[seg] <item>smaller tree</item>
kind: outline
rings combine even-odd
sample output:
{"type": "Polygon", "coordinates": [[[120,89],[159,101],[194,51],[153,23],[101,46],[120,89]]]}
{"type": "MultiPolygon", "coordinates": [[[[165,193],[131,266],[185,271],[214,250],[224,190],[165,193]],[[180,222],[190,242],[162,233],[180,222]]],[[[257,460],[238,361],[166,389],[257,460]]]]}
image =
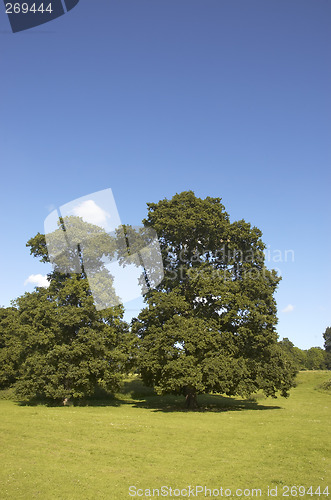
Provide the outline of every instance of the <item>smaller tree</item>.
{"type": "MultiPolygon", "coordinates": [[[[117,390],[129,361],[130,340],[131,336],[127,323],[123,321],[124,310],[122,305],[97,309],[91,291],[90,284],[85,274],[83,258],[92,267],[93,273],[104,272],[102,257],[97,249],[102,250],[105,255],[113,253],[112,240],[99,228],[91,224],[86,224],[78,217],[71,217],[60,224],[66,223],[65,238],[75,240],[70,248],[65,247],[59,254],[55,270],[47,276],[50,283],[48,288],[38,288],[32,293],[27,293],[16,300],[15,305],[17,309],[17,326],[14,336],[20,348],[20,361],[15,388],[17,395],[29,399],[39,396],[61,401],[72,398],[80,398],[93,394],[97,385],[109,390],[117,390]],[[86,246],[79,246],[85,233],[93,235],[86,246]]],[[[43,262],[49,262],[49,257],[45,236],[39,233],[26,244],[31,248],[31,253],[43,262]]],[[[114,294],[111,275],[107,276],[107,283],[111,287],[108,291],[100,287],[101,303],[112,302],[114,294]]],[[[60,230],[56,230],[54,238],[61,240],[60,230]]],[[[54,250],[59,250],[57,243],[54,250]]]]}
{"type": "Polygon", "coordinates": [[[21,364],[18,370],[15,388],[17,395],[26,399],[37,397],[44,397],[59,401],[72,398],[79,399],[94,393],[96,385],[111,390],[118,389],[127,360],[125,345],[128,339],[127,324],[122,320],[123,308],[119,306],[111,310],[97,311],[88,290],[88,283],[77,276],[72,276],[64,281],[59,288],[54,278],[49,289],[39,289],[32,293],[27,293],[16,300],[18,311],[18,326],[15,335],[16,342],[20,345],[20,354],[21,364]]]}
{"type": "Polygon", "coordinates": [[[326,365],[325,364],[325,355],[323,349],[319,347],[313,347],[307,350],[307,361],[306,365],[308,370],[321,370],[325,369],[326,365]]]}
{"type": "Polygon", "coordinates": [[[15,383],[20,359],[20,345],[18,341],[16,333],[17,333],[18,311],[15,307],[8,307],[6,308],[0,308],[0,388],[4,389],[9,387],[15,383]]]}
{"type": "Polygon", "coordinates": [[[287,338],[283,338],[283,340],[279,342],[281,348],[287,355],[292,362],[298,370],[303,370],[307,369],[307,352],[297,347],[287,338]]]}
{"type": "Polygon", "coordinates": [[[306,370],[307,368],[307,351],[294,346],[292,352],[293,360],[299,370],[306,370]]]}
{"type": "Polygon", "coordinates": [[[331,370],[331,327],[327,327],[323,335],[324,341],[325,356],[325,360],[326,366],[328,370],[331,370]]]}

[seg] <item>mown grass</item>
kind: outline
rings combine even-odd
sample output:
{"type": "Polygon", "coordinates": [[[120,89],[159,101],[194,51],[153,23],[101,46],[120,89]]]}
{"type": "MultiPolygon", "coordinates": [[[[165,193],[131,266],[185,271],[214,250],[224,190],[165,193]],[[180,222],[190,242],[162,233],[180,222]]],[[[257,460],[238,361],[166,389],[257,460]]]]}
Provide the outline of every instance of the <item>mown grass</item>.
{"type": "Polygon", "coordinates": [[[248,400],[218,396],[200,396],[200,410],[195,412],[184,411],[182,397],[157,397],[150,389],[144,388],[139,380],[127,381],[121,393],[110,399],[101,398],[82,402],[82,406],[64,407],[51,407],[39,404],[22,405],[10,399],[10,391],[3,393],[4,398],[0,402],[0,430],[1,434],[0,461],[0,499],[86,500],[121,499],[130,498],[128,488],[132,485],[141,488],[159,488],[163,485],[178,488],[199,485],[215,488],[261,488],[263,498],[267,498],[267,488],[277,486],[279,498],[284,486],[301,485],[325,488],[330,482],[330,424],[331,394],[326,383],[330,378],[330,372],[299,372],[297,383],[289,398],[267,399],[259,395],[248,400]]]}

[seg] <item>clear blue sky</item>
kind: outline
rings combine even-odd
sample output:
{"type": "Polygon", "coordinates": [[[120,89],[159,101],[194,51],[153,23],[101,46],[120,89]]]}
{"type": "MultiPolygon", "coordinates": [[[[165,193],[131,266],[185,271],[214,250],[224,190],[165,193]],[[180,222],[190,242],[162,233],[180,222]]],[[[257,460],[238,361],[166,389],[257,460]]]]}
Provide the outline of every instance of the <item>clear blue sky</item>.
{"type": "Polygon", "coordinates": [[[220,196],[232,220],[243,218],[260,228],[271,253],[270,267],[280,268],[283,278],[277,293],[280,338],[288,337],[300,348],[323,345],[322,333],[331,323],[330,269],[331,245],[330,227],[331,37],[331,3],[325,0],[82,0],[70,13],[37,28],[13,34],[2,4],[0,8],[0,142],[2,231],[0,304],[9,305],[11,299],[33,289],[33,284],[23,284],[30,275],[49,272],[50,268],[31,257],[25,243],[30,237],[43,230],[43,221],[53,208],[85,195],[110,187],[113,191],[122,221],[138,225],[146,215],[146,204],[191,188],[199,197],[220,196]],[[275,249],[285,258],[285,250],[294,250],[294,261],[272,262],[275,249]]]}

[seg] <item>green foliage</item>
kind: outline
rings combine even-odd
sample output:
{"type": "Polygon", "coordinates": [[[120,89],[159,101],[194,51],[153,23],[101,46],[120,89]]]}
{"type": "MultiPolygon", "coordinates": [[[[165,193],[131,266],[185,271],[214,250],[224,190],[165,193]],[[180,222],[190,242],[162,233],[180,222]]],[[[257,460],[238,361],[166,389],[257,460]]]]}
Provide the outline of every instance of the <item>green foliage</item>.
{"type": "Polygon", "coordinates": [[[308,370],[323,370],[326,368],[325,359],[325,354],[322,348],[318,347],[313,347],[307,350],[307,359],[306,366],[308,370]]]}
{"type": "MultiPolygon", "coordinates": [[[[130,355],[131,335],[126,324],[123,320],[123,307],[119,306],[96,310],[91,291],[82,265],[80,273],[64,273],[58,268],[48,276],[49,288],[38,288],[32,293],[27,293],[14,302],[15,308],[2,309],[0,319],[1,346],[0,355],[1,364],[0,377],[1,387],[7,387],[14,383],[15,391],[20,398],[29,399],[37,397],[48,398],[59,402],[71,398],[78,399],[93,394],[97,387],[112,390],[118,389],[123,374],[130,364],[130,355]]],[[[96,258],[98,245],[105,254],[112,251],[106,234],[89,223],[86,228],[80,218],[70,218],[69,222],[74,229],[68,236],[81,238],[85,230],[93,233],[94,239],[89,241],[85,257],[94,263],[96,272],[100,269],[96,258]]],[[[45,262],[49,259],[44,235],[39,234],[27,242],[31,249],[31,253],[45,262]]],[[[65,263],[71,265],[75,258],[81,260],[80,246],[72,247],[71,253],[76,255],[65,256],[65,263]]]]}
{"type": "Polygon", "coordinates": [[[59,281],[54,276],[48,289],[40,289],[17,299],[16,303],[19,314],[17,333],[20,349],[21,364],[19,368],[15,388],[16,392],[20,397],[29,399],[39,396],[61,401],[65,398],[81,398],[93,393],[97,385],[109,389],[117,389],[127,361],[125,349],[128,345],[128,334],[126,325],[122,320],[123,311],[121,307],[100,311],[96,310],[88,288],[87,280],[76,274],[59,281]]]}
{"type": "Polygon", "coordinates": [[[0,388],[6,388],[11,386],[16,381],[17,371],[19,364],[19,355],[20,349],[16,335],[18,316],[18,312],[16,308],[12,307],[0,308],[0,388]]]}
{"type": "Polygon", "coordinates": [[[317,347],[313,347],[307,350],[302,350],[294,345],[288,338],[284,338],[283,340],[279,342],[279,345],[289,358],[294,364],[298,370],[324,370],[326,367],[326,353],[321,348],[317,347]]]}
{"type": "Polygon", "coordinates": [[[327,369],[331,370],[331,327],[327,327],[323,335],[324,341],[325,357],[325,361],[327,369]]]}
{"type": "Polygon", "coordinates": [[[82,218],[74,216],[68,216],[59,220],[57,228],[45,236],[39,233],[27,242],[31,254],[39,258],[41,262],[51,262],[59,278],[64,279],[72,273],[80,274],[86,279],[85,265],[88,270],[89,285],[93,290],[94,299],[97,304],[102,304],[102,307],[108,307],[120,303],[113,287],[113,278],[105,265],[105,259],[108,263],[114,256],[117,250],[117,244],[119,240],[108,233],[102,228],[90,223],[84,222],[82,218]]]}
{"type": "Polygon", "coordinates": [[[327,352],[331,352],[331,327],[327,327],[324,333],[323,332],[324,343],[324,347],[327,352]]]}
{"type": "Polygon", "coordinates": [[[331,379],[328,379],[318,386],[318,389],[320,389],[329,393],[331,393],[331,379]]]}
{"type": "Polygon", "coordinates": [[[275,272],[267,269],[264,264],[264,245],[261,239],[261,231],[242,220],[231,223],[219,198],[197,199],[192,191],[175,195],[172,199],[149,204],[148,216],[144,223],[146,227],[152,227],[158,233],[165,270],[165,278],[155,290],[149,292],[146,297],[147,306],[133,323],[132,327],[137,337],[138,353],[138,365],[145,383],[154,386],[159,393],[181,393],[186,395],[189,406],[196,394],[213,391],[229,394],[251,394],[261,388],[268,395],[275,396],[278,390],[285,396],[293,383],[295,368],[277,344],[276,323],[276,305],[273,296],[280,279],[275,272]]]}
{"type": "Polygon", "coordinates": [[[307,352],[297,347],[287,338],[283,338],[283,340],[279,342],[279,345],[284,352],[289,358],[298,370],[302,370],[307,369],[307,352]]]}

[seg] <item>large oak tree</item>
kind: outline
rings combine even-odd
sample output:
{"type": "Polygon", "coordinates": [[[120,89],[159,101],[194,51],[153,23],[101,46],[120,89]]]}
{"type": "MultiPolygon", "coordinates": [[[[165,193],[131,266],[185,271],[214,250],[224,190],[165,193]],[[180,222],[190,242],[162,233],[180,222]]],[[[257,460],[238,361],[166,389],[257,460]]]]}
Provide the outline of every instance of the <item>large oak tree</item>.
{"type": "Polygon", "coordinates": [[[264,260],[264,244],[261,239],[262,232],[243,220],[231,222],[220,198],[199,199],[190,191],[177,194],[171,199],[148,204],[148,217],[143,221],[145,226],[153,228],[158,234],[165,270],[164,280],[155,289],[148,292],[145,299],[147,305],[133,322],[133,329],[137,338],[138,365],[145,384],[155,387],[158,393],[175,393],[184,394],[189,408],[195,407],[197,393],[217,392],[229,395],[247,395],[262,389],[267,396],[275,396],[279,390],[284,397],[293,384],[295,369],[277,344],[275,291],[280,280],[275,271],[266,268],[264,260]]]}

